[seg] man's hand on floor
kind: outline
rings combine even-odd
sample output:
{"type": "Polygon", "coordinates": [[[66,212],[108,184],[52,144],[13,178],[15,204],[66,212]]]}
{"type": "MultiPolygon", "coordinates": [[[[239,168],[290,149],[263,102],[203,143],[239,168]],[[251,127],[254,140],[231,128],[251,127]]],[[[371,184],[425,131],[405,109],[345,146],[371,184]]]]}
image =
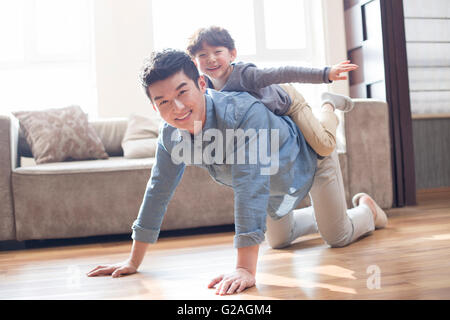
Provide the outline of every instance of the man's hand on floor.
{"type": "Polygon", "coordinates": [[[116,264],[108,265],[102,265],[98,266],[87,273],[87,276],[90,277],[102,275],[112,275],[113,278],[119,277],[122,275],[127,275],[132,274],[137,272],[137,268],[130,260],[126,260],[126,261],[116,264]]]}
{"type": "Polygon", "coordinates": [[[255,285],[255,276],[244,268],[237,268],[235,272],[225,275],[221,275],[215,278],[208,284],[208,288],[214,288],[217,284],[216,290],[216,294],[223,295],[227,295],[241,292],[245,289],[251,287],[255,285]]]}

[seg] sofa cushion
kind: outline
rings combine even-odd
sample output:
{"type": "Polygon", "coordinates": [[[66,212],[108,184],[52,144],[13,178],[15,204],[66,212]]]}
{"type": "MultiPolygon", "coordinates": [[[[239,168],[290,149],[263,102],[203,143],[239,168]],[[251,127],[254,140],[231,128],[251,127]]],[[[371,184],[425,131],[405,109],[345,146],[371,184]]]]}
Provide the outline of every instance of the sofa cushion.
{"type": "Polygon", "coordinates": [[[41,174],[56,174],[54,175],[62,174],[85,173],[94,172],[98,173],[103,172],[120,171],[144,169],[151,169],[156,158],[128,159],[121,157],[111,157],[106,160],[77,161],[49,163],[16,168],[14,172],[18,174],[38,175],[41,174]]]}
{"type": "Polygon", "coordinates": [[[146,139],[142,139],[126,141],[122,143],[122,147],[124,151],[124,155],[126,158],[133,159],[141,158],[154,157],[156,153],[157,144],[158,138],[150,138],[146,139]]]}
{"type": "Polygon", "coordinates": [[[42,111],[21,111],[13,113],[15,117],[19,119],[20,126],[23,128],[26,139],[31,148],[32,153],[35,159],[38,164],[68,160],[101,159],[109,158],[100,139],[94,129],[90,126],[86,115],[79,106],[71,106],[66,108],[54,109],[50,109],[42,111]]]}
{"type": "Polygon", "coordinates": [[[159,119],[151,118],[135,114],[131,114],[128,121],[128,125],[122,143],[125,158],[141,158],[154,157],[156,150],[158,133],[159,123],[160,123],[159,119]]]}
{"type": "MultiPolygon", "coordinates": [[[[41,174],[23,174],[16,171],[12,173],[12,185],[14,190],[16,233],[17,240],[46,239],[82,237],[115,234],[131,234],[131,227],[138,214],[152,169],[121,170],[117,168],[112,172],[83,172],[60,174],[45,173],[41,174]]],[[[234,200],[232,189],[219,184],[213,181],[206,170],[196,167],[188,166],[169,204],[160,230],[169,230],[233,224],[234,200]]],[[[135,163],[133,159],[122,163],[135,163]]],[[[88,162],[100,162],[103,160],[87,161],[88,162]]]]}
{"type": "Polygon", "coordinates": [[[89,122],[90,124],[95,130],[102,142],[106,152],[111,156],[123,156],[123,151],[121,146],[124,135],[127,128],[128,119],[125,117],[121,118],[110,118],[96,119],[89,122]]]}
{"type": "MultiPolygon", "coordinates": [[[[88,122],[93,127],[101,141],[105,149],[106,153],[110,156],[123,156],[123,152],[121,144],[126,130],[127,129],[128,119],[124,117],[122,118],[112,118],[96,119],[88,122]]],[[[27,142],[25,136],[23,128],[20,128],[19,138],[18,145],[18,155],[24,157],[33,157],[30,147],[27,142]]]]}

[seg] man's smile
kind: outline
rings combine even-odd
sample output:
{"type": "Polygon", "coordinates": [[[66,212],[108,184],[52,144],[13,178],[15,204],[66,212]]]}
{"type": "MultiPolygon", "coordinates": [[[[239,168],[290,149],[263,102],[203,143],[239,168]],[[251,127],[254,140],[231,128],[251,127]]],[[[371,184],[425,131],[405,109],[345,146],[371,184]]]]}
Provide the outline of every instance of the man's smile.
{"type": "Polygon", "coordinates": [[[175,118],[175,120],[179,121],[183,121],[189,118],[189,117],[192,113],[192,110],[189,110],[188,112],[183,115],[179,117],[175,118]]]}

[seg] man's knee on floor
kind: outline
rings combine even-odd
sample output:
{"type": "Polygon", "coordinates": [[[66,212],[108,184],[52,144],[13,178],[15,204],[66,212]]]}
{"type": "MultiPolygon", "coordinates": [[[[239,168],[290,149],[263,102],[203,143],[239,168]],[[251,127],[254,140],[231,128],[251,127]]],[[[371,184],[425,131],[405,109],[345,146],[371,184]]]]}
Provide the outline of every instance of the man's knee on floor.
{"type": "Polygon", "coordinates": [[[351,241],[350,237],[346,236],[343,236],[343,237],[324,239],[325,241],[330,247],[335,248],[339,248],[344,247],[350,244],[351,242],[351,241]]]}
{"type": "Polygon", "coordinates": [[[289,246],[290,245],[290,241],[286,239],[282,239],[280,238],[276,239],[268,237],[266,237],[268,244],[272,249],[281,249],[289,246]]]}

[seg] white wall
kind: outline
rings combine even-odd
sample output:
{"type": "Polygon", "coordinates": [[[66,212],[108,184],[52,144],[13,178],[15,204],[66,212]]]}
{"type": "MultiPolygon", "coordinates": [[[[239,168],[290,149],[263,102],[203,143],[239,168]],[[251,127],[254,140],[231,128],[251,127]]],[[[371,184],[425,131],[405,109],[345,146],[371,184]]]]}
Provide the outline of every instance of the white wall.
{"type": "MultiPolygon", "coordinates": [[[[131,112],[149,116],[157,116],[140,86],[138,80],[139,70],[142,64],[143,58],[151,53],[153,40],[152,31],[152,11],[151,0],[118,1],[114,0],[94,0],[95,51],[96,75],[98,94],[98,117],[127,117],[131,112]]],[[[323,21],[316,21],[316,28],[323,28],[324,39],[325,43],[323,47],[326,63],[330,65],[347,59],[345,35],[343,0],[322,0],[322,8],[324,15],[323,21]]],[[[329,86],[329,91],[348,95],[349,91],[348,81],[338,81],[329,86]]]]}
{"type": "MultiPolygon", "coordinates": [[[[344,6],[343,0],[322,0],[323,22],[324,30],[325,56],[325,60],[328,65],[332,65],[347,60],[346,36],[345,31],[344,6]]],[[[341,94],[349,95],[349,84],[348,80],[344,80],[338,81],[330,85],[330,91],[341,94]]]]}
{"type": "MultiPolygon", "coordinates": [[[[347,53],[345,28],[344,5],[343,0],[322,0],[322,6],[324,37],[323,41],[324,45],[325,59],[327,65],[333,65],[343,61],[347,60],[347,53]]],[[[343,114],[340,112],[336,112],[340,121],[336,134],[337,138],[337,150],[343,152],[346,150],[345,125],[343,114]]],[[[348,80],[340,80],[328,85],[330,92],[346,95],[348,96],[350,93],[348,80]]]]}
{"type": "Polygon", "coordinates": [[[94,0],[95,53],[96,73],[98,93],[98,117],[127,117],[131,112],[149,116],[156,116],[148,99],[140,86],[138,79],[138,74],[144,58],[152,52],[152,45],[151,0],[120,1],[112,0],[94,0]]]}

